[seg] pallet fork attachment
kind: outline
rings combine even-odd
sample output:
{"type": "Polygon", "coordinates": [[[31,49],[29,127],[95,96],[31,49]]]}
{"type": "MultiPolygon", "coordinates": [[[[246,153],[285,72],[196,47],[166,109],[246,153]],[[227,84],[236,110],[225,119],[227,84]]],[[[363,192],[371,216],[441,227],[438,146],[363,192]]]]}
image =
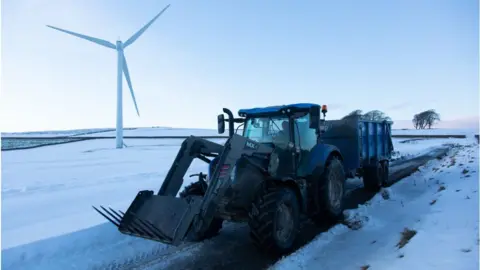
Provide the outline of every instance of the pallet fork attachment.
{"type": "MultiPolygon", "coordinates": [[[[190,198],[180,198],[176,196],[183,183],[183,179],[193,159],[197,158],[209,162],[206,156],[219,155],[223,152],[224,146],[207,140],[191,136],[184,141],[158,193],[154,195],[152,190],[144,190],[139,192],[125,213],[101,206],[99,208],[92,206],[97,212],[116,226],[121,233],[157,241],[173,245],[178,245],[186,238],[196,218],[201,215],[204,198],[199,196],[194,196],[190,198]]],[[[199,220],[201,224],[203,220],[199,220]]]]}
{"type": "Polygon", "coordinates": [[[117,227],[121,233],[161,242],[173,245],[178,245],[187,235],[195,216],[199,214],[202,198],[198,197],[188,202],[184,199],[170,196],[154,195],[152,191],[140,191],[128,209],[125,213],[101,206],[100,208],[92,207],[99,213],[117,227]]]}

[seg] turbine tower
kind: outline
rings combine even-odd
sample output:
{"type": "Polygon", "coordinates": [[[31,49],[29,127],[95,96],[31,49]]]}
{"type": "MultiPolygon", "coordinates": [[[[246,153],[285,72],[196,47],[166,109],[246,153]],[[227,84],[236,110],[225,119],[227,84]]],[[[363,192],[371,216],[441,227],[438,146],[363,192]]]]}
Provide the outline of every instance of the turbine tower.
{"type": "Polygon", "coordinates": [[[124,144],[123,143],[123,106],[122,91],[123,73],[129,87],[133,102],[138,116],[140,116],[133,89],[124,52],[125,47],[126,48],[138,39],[170,5],[169,4],[144,26],[129,38],[125,43],[120,40],[117,40],[115,45],[108,41],[101,39],[89,36],[58,28],[53,26],[47,25],[47,27],[81,38],[112,49],[116,49],[117,53],[117,97],[116,120],[116,148],[122,148],[124,144]]]}

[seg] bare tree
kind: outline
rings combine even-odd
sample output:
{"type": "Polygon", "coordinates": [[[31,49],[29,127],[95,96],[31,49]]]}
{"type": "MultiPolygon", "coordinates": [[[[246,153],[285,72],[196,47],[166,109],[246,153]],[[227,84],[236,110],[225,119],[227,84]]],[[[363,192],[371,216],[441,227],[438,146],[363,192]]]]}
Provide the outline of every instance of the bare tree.
{"type": "Polygon", "coordinates": [[[420,113],[414,115],[412,122],[415,128],[418,129],[424,129],[428,127],[428,129],[431,129],[431,127],[440,121],[440,116],[435,110],[431,109],[430,110],[424,111],[420,113]]]}
{"type": "Polygon", "coordinates": [[[391,121],[391,118],[384,113],[384,112],[377,110],[373,110],[363,114],[363,118],[364,120],[379,121],[388,120],[386,121],[391,121]]]}
{"type": "Polygon", "coordinates": [[[421,118],[420,120],[420,116],[419,114],[415,114],[413,119],[412,120],[413,126],[414,124],[415,129],[419,129],[423,126],[423,122],[421,118]]]}
{"type": "Polygon", "coordinates": [[[342,119],[348,119],[356,117],[359,117],[360,119],[374,121],[384,121],[384,120],[388,121],[392,121],[392,119],[383,112],[378,110],[373,110],[368,112],[364,114],[362,110],[355,110],[343,117],[342,119]]]}
{"type": "Polygon", "coordinates": [[[355,110],[351,112],[342,118],[343,120],[353,118],[360,116],[361,118],[362,114],[362,110],[355,110]]]}

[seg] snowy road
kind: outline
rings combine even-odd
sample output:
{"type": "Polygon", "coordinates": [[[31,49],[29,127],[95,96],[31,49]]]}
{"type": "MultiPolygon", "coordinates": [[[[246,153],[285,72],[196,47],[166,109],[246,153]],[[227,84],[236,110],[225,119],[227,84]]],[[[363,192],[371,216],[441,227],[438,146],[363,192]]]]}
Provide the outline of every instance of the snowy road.
{"type": "MultiPolygon", "coordinates": [[[[88,141],[42,148],[2,153],[2,269],[127,269],[134,266],[174,269],[188,269],[189,265],[207,268],[228,266],[232,268],[244,268],[247,262],[254,268],[267,266],[279,258],[267,259],[259,255],[253,248],[248,239],[248,230],[245,225],[227,224],[219,236],[203,243],[187,244],[180,247],[170,247],[163,244],[122,235],[110,224],[92,210],[89,205],[110,205],[118,209],[125,209],[130,203],[139,189],[158,189],[179,147],[179,140],[138,140],[127,142],[130,147],[119,151],[104,145],[114,141],[88,141]]],[[[400,151],[401,157],[428,153],[445,142],[457,142],[457,140],[430,140],[426,143],[401,144],[395,141],[395,148],[400,151]]],[[[347,202],[355,207],[372,196],[354,191],[350,197],[355,199],[347,202]]],[[[411,172],[410,165],[416,163],[398,158],[395,166],[403,165],[402,172],[411,172]]],[[[307,228],[304,243],[310,240],[322,230],[307,228]]],[[[194,163],[190,172],[204,171],[205,163],[194,163]]],[[[352,188],[360,187],[357,180],[350,183],[352,188]]],[[[423,158],[416,158],[419,163],[423,158]]],[[[428,159],[432,156],[423,156],[428,159]]]]}

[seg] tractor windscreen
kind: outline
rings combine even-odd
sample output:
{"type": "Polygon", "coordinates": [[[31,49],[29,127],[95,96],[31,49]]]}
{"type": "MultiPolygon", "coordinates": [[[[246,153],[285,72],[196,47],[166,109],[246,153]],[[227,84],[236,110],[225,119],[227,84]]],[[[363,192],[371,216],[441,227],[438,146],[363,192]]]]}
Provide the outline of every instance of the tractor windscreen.
{"type": "Polygon", "coordinates": [[[290,138],[289,129],[289,121],[287,117],[283,116],[276,117],[264,117],[252,118],[248,119],[245,123],[244,132],[244,136],[252,140],[256,141],[260,143],[272,143],[277,144],[278,141],[284,141],[288,142],[290,138]]]}

